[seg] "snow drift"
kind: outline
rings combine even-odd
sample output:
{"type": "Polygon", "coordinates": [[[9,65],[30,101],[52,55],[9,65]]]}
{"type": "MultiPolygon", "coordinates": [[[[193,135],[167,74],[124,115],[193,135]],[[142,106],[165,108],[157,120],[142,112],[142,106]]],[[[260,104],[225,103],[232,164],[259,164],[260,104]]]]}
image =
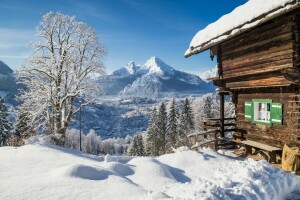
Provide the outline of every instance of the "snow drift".
{"type": "Polygon", "coordinates": [[[300,191],[300,178],[294,175],[283,172],[264,161],[243,160],[207,149],[196,152],[185,150],[161,156],[157,158],[108,156],[104,157],[88,155],[81,152],[52,146],[40,140],[36,140],[20,148],[8,147],[0,147],[1,162],[0,167],[0,200],[13,199],[130,199],[256,199],[284,199],[293,191],[300,191]]]}

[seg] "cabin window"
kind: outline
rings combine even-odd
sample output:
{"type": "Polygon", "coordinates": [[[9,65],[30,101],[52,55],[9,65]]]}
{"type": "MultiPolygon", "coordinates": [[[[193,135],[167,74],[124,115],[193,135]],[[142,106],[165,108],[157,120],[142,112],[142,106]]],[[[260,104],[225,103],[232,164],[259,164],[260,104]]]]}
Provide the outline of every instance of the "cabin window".
{"type": "Polygon", "coordinates": [[[282,104],[280,103],[273,103],[272,100],[259,100],[255,99],[250,102],[245,102],[245,119],[251,120],[253,123],[269,125],[276,124],[282,124],[282,104]]]}
{"type": "Polygon", "coordinates": [[[254,121],[258,121],[263,122],[270,123],[270,103],[266,103],[254,102],[254,121]]]}

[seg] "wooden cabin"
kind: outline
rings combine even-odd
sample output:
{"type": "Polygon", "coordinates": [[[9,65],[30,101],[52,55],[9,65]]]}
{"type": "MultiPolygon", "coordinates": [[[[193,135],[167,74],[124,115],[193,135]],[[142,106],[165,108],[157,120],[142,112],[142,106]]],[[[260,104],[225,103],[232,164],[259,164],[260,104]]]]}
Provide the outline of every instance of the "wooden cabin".
{"type": "Polygon", "coordinates": [[[234,137],[246,141],[251,145],[261,144],[269,147],[282,148],[285,143],[300,146],[300,26],[300,1],[296,0],[249,0],[247,3],[237,8],[227,15],[222,17],[214,23],[199,31],[193,39],[184,57],[188,57],[200,53],[206,50],[210,50],[211,58],[217,57],[218,76],[209,79],[216,85],[220,87],[220,91],[224,91],[229,92],[235,105],[236,111],[236,128],[234,132],[234,137]],[[252,12],[250,16],[248,12],[252,12]]]}

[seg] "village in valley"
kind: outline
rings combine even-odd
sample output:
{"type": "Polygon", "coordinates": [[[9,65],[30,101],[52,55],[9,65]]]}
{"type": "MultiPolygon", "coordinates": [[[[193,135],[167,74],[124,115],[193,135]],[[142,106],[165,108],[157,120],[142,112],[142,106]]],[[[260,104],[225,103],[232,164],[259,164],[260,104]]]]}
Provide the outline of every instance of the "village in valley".
{"type": "Polygon", "coordinates": [[[202,2],[195,0],[189,1],[154,0],[150,2],[142,0],[83,1],[59,0],[38,2],[34,0],[14,1],[4,0],[0,5],[2,9],[0,27],[0,200],[76,199],[137,200],[153,199],[226,200],[236,199],[263,200],[300,200],[300,0],[245,0],[220,2],[216,0],[202,2]]]}

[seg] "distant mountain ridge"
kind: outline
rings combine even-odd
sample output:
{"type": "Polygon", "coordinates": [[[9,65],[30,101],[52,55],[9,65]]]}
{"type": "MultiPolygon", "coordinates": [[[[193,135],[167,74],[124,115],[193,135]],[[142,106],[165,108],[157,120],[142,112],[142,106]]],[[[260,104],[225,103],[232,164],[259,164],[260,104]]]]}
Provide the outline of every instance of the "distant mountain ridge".
{"type": "Polygon", "coordinates": [[[9,75],[13,73],[13,70],[6,64],[2,61],[0,59],[0,74],[3,75],[9,75]]]}
{"type": "Polygon", "coordinates": [[[142,65],[136,65],[133,61],[129,62],[126,66],[113,72],[112,75],[108,75],[100,78],[98,80],[102,86],[103,92],[109,95],[135,96],[142,97],[155,97],[162,96],[170,94],[180,94],[187,93],[185,94],[195,93],[199,94],[204,93],[211,92],[213,89],[211,85],[202,80],[199,76],[174,69],[174,68],[164,62],[164,61],[157,57],[153,56],[142,65]]]}

